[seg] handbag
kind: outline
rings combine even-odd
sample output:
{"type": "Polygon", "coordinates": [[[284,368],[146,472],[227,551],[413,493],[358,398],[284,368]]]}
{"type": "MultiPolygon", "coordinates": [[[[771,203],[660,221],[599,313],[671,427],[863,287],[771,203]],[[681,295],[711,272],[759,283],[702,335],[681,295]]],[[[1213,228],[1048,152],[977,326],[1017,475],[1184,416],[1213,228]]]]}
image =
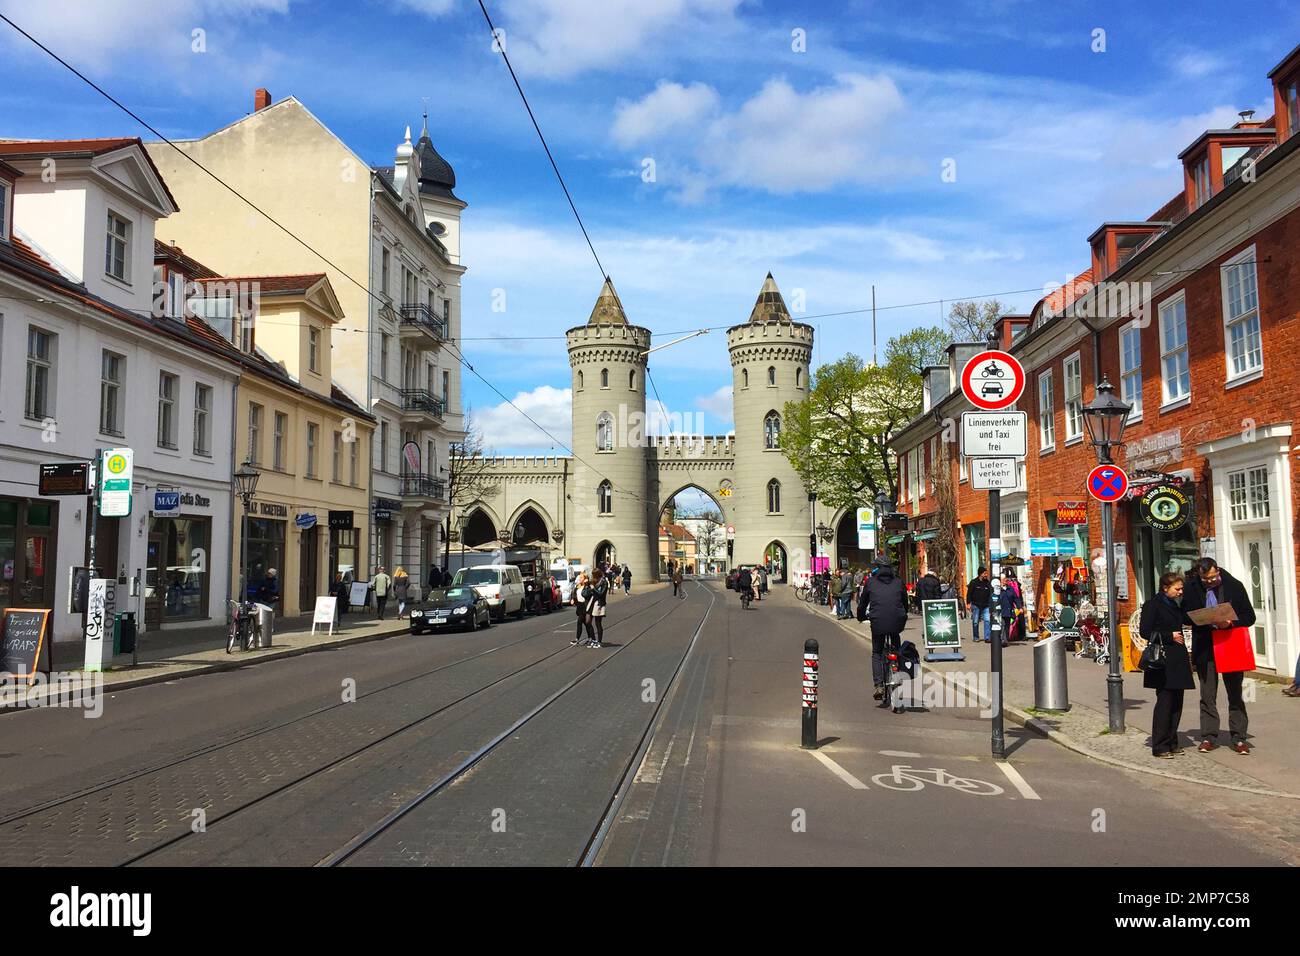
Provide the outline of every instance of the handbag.
{"type": "Polygon", "coordinates": [[[1155,640],[1153,634],[1153,639],[1148,642],[1139,659],[1138,666],[1142,671],[1162,671],[1165,666],[1165,654],[1163,644],[1155,640]]]}
{"type": "Polygon", "coordinates": [[[1255,669],[1256,662],[1249,628],[1240,626],[1225,630],[1213,630],[1213,648],[1216,672],[1221,673],[1238,673],[1255,669]]]}

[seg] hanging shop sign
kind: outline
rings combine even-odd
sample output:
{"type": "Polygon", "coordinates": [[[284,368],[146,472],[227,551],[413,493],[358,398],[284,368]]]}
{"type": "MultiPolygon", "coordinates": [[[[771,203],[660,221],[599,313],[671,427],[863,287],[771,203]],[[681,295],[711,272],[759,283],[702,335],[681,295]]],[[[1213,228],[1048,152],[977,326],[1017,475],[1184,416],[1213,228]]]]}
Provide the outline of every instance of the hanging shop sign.
{"type": "Polygon", "coordinates": [[[155,491],[153,512],[154,516],[173,516],[180,513],[180,491],[155,491]]]}
{"type": "Polygon", "coordinates": [[[1058,526],[1071,525],[1085,525],[1088,521],[1086,500],[1058,500],[1056,512],[1056,522],[1058,526]]]}
{"type": "Polygon", "coordinates": [[[1128,471],[1160,471],[1183,460],[1181,428],[1174,428],[1165,431],[1129,440],[1124,445],[1125,461],[1128,471]]]}
{"type": "Polygon", "coordinates": [[[316,514],[298,514],[295,518],[295,525],[299,528],[305,530],[315,527],[318,520],[316,514]]]}
{"type": "Polygon", "coordinates": [[[328,514],[328,521],[330,530],[351,530],[354,526],[354,512],[350,510],[344,511],[330,510],[328,514]]]}
{"type": "Polygon", "coordinates": [[[1188,522],[1191,510],[1191,499],[1181,489],[1167,484],[1160,484],[1146,490],[1139,499],[1139,510],[1143,521],[1152,528],[1164,532],[1176,531],[1188,522]]]}

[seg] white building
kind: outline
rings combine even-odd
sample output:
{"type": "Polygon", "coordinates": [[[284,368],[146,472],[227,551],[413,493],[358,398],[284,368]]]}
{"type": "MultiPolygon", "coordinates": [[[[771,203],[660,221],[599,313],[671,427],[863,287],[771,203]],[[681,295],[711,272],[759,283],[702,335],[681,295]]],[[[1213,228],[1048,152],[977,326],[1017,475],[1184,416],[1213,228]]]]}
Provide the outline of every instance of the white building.
{"type": "Polygon", "coordinates": [[[168,318],[154,308],[154,224],[177,210],[175,201],[138,139],[0,143],[0,513],[0,607],[52,607],[55,665],[80,664],[81,616],[69,613],[70,569],[87,565],[88,503],[84,497],[42,497],[37,493],[40,463],[94,460],[101,448],[130,447],[136,458],[130,515],[96,521],[97,566],[103,576],[118,578],[118,610],[136,611],[141,630],[222,624],[226,616],[231,518],[232,404],[238,369],[232,350],[191,321],[168,318]],[[154,494],[161,489],[180,492],[179,514],[153,516],[154,494]]]}

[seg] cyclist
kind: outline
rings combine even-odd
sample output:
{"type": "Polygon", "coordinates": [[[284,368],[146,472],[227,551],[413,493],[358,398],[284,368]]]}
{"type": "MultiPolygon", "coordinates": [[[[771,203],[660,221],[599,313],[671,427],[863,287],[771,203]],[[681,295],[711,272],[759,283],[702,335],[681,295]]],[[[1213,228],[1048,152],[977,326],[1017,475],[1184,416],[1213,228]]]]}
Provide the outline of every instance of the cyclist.
{"type": "Polygon", "coordinates": [[[882,706],[892,706],[886,699],[886,683],[885,652],[891,647],[896,653],[900,645],[900,635],[907,623],[908,611],[905,587],[886,558],[878,558],[875,563],[875,571],[865,585],[867,619],[870,623],[872,636],[872,671],[874,687],[873,699],[883,701],[882,706]]]}
{"type": "Polygon", "coordinates": [[[750,570],[743,566],[737,581],[736,588],[741,598],[742,606],[747,609],[753,593],[753,577],[750,570]]]}

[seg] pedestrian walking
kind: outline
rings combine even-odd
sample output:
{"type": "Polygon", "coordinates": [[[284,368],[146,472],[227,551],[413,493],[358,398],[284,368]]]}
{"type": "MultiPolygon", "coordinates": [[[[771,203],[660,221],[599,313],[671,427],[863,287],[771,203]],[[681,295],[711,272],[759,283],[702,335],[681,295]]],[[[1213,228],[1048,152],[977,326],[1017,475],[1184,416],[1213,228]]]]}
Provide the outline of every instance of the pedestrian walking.
{"type": "Polygon", "coordinates": [[[404,567],[398,566],[394,572],[392,586],[394,595],[398,603],[397,619],[401,619],[405,616],[406,608],[409,598],[409,577],[404,567]]]}
{"type": "Polygon", "coordinates": [[[1002,620],[1001,639],[1001,646],[1006,647],[1011,639],[1013,627],[1019,614],[1023,608],[1023,602],[1018,584],[1013,570],[1007,569],[1004,574],[1004,583],[998,597],[999,605],[999,612],[1002,620]]]}
{"type": "MultiPolygon", "coordinates": [[[[593,575],[592,581],[587,590],[589,597],[587,604],[588,612],[587,620],[589,630],[593,625],[595,629],[594,639],[587,646],[599,649],[603,647],[603,621],[606,611],[606,606],[609,589],[609,578],[598,569],[593,575]]],[[[676,572],[680,575],[680,569],[676,572]]]]}
{"type": "Polygon", "coordinates": [[[350,589],[348,583],[341,572],[336,572],[332,592],[336,602],[335,607],[336,627],[341,629],[342,618],[347,605],[350,589]]]}
{"type": "Polygon", "coordinates": [[[1300,698],[1300,658],[1298,658],[1295,666],[1293,679],[1291,685],[1285,688],[1282,693],[1286,696],[1294,698],[1300,698]]]}
{"type": "Polygon", "coordinates": [[[934,570],[928,568],[917,583],[918,600],[922,602],[926,600],[936,600],[940,598],[942,593],[942,587],[934,570]]]}
{"type": "Polygon", "coordinates": [[[377,568],[377,572],[372,582],[376,601],[377,615],[377,620],[383,620],[387,601],[392,588],[392,579],[386,572],[382,565],[377,568]]]}
{"type": "Polygon", "coordinates": [[[968,584],[966,592],[966,603],[969,609],[973,632],[973,643],[980,643],[982,639],[980,635],[980,625],[983,621],[985,634],[984,640],[991,642],[991,623],[990,608],[993,595],[989,568],[980,565],[976,576],[968,584]]]}
{"type": "Polygon", "coordinates": [[[873,699],[883,702],[881,706],[890,706],[886,693],[885,653],[890,646],[898,649],[902,630],[906,626],[908,615],[906,590],[903,583],[886,559],[877,559],[876,569],[866,584],[865,593],[865,616],[870,623],[872,639],[872,673],[874,688],[873,699]]]}
{"type": "Polygon", "coordinates": [[[682,592],[683,574],[680,565],[676,565],[672,573],[673,596],[678,597],[679,595],[684,596],[684,592],[682,592]]]}
{"type": "Polygon", "coordinates": [[[580,571],[574,582],[571,601],[575,607],[576,617],[576,627],[575,638],[570,642],[570,646],[579,645],[585,645],[595,640],[587,604],[590,579],[585,571],[580,571]],[[586,636],[584,640],[584,627],[586,636]]]}
{"type": "Polygon", "coordinates": [[[835,612],[837,619],[841,620],[848,617],[848,602],[851,598],[852,593],[850,583],[846,580],[845,573],[841,570],[833,577],[830,587],[830,591],[834,604],[835,612]]]}
{"type": "Polygon", "coordinates": [[[629,565],[625,565],[623,569],[622,578],[622,585],[625,595],[629,595],[632,582],[632,571],[629,565]]]}
{"type": "Polygon", "coordinates": [[[437,564],[433,564],[430,569],[428,580],[428,584],[430,591],[440,589],[444,586],[444,581],[442,572],[437,564]]]}
{"type": "Polygon", "coordinates": [[[1235,627],[1251,627],[1256,621],[1255,611],[1243,585],[1231,575],[1219,568],[1214,558],[1202,557],[1187,577],[1182,605],[1185,613],[1230,603],[1237,620],[1220,627],[1193,626],[1192,658],[1200,685],[1200,737],[1199,752],[1210,752],[1216,746],[1220,732],[1220,718],[1217,702],[1220,677],[1227,693],[1229,712],[1229,729],[1234,752],[1247,756],[1251,749],[1247,742],[1249,722],[1243,696],[1244,671],[1218,673],[1214,651],[1214,637],[1217,632],[1221,637],[1235,627]]]}
{"type": "Polygon", "coordinates": [[[1143,687],[1157,691],[1151,734],[1152,753],[1155,758],[1170,759],[1185,752],[1178,741],[1178,730],[1183,704],[1184,692],[1194,686],[1191,662],[1186,644],[1190,628],[1184,629],[1189,622],[1183,607],[1184,583],[1182,576],[1174,572],[1167,572],[1160,577],[1160,592],[1143,604],[1140,614],[1139,635],[1150,643],[1161,647],[1163,660],[1159,666],[1149,666],[1144,669],[1143,687]]]}

